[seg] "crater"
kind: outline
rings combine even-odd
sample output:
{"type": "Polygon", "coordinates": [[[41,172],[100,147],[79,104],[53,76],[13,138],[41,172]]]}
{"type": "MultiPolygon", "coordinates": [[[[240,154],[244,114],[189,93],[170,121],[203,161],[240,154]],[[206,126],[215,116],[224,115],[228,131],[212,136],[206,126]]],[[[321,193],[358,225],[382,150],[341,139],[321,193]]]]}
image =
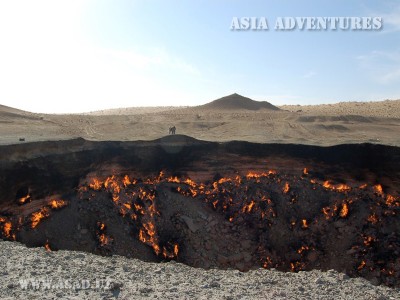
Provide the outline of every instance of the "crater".
{"type": "Polygon", "coordinates": [[[400,149],[396,147],[368,144],[357,144],[323,147],[288,144],[256,144],[245,142],[216,143],[196,140],[187,136],[175,135],[152,141],[122,142],[90,142],[82,139],[1,146],[0,171],[0,235],[2,239],[19,241],[30,247],[45,247],[49,252],[63,249],[84,251],[102,255],[120,255],[155,262],[174,260],[194,267],[248,270],[262,267],[294,272],[315,269],[325,270],[334,269],[354,277],[360,276],[385,285],[399,287],[400,263],[398,258],[400,249],[400,197],[400,149]]]}

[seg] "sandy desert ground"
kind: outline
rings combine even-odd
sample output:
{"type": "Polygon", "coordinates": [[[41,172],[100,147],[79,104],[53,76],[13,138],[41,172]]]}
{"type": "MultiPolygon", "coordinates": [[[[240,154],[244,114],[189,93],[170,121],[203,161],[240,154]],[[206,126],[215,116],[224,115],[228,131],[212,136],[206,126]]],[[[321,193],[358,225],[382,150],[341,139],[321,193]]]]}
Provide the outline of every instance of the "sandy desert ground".
{"type": "Polygon", "coordinates": [[[0,144],[19,143],[19,137],[29,141],[69,139],[79,137],[94,141],[115,140],[123,141],[132,140],[152,140],[167,135],[169,127],[175,125],[178,133],[209,141],[221,141],[239,140],[262,143],[293,143],[319,145],[330,145],[348,143],[376,143],[400,146],[400,100],[373,102],[350,102],[325,105],[303,106],[281,106],[279,111],[266,108],[254,109],[251,102],[246,102],[246,98],[235,94],[220,99],[219,105],[207,105],[195,107],[173,107],[125,108],[81,114],[60,115],[36,114],[0,106],[0,144]]]}

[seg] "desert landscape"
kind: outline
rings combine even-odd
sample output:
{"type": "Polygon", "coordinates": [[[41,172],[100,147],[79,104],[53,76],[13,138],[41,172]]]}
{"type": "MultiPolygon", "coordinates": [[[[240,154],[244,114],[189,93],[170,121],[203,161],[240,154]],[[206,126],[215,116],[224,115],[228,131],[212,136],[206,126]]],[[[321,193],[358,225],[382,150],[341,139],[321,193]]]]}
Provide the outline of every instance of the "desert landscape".
{"type": "Polygon", "coordinates": [[[400,295],[400,221],[400,100],[369,102],[348,102],[309,106],[290,105],[278,106],[234,94],[195,107],[133,107],[65,115],[55,115],[27,112],[0,105],[0,234],[4,268],[0,294],[6,299],[37,297],[124,299],[140,298],[225,299],[398,299],[400,295]],[[60,287],[66,278],[75,283],[83,278],[93,286],[60,287]],[[46,288],[42,280],[55,273],[58,286],[46,288]],[[96,278],[108,279],[107,288],[93,288],[96,278]],[[25,288],[17,280],[21,278],[31,280],[25,288]],[[172,126],[176,126],[176,134],[168,134],[172,126]]]}
{"type": "Polygon", "coordinates": [[[80,137],[94,141],[127,141],[156,139],[168,134],[168,128],[175,125],[178,134],[187,135],[200,140],[223,142],[235,140],[259,143],[295,143],[324,146],[348,143],[377,143],[396,146],[400,144],[399,130],[400,108],[400,100],[372,102],[349,102],[326,105],[304,106],[283,106],[278,108],[268,103],[256,102],[235,93],[202,106],[192,107],[159,107],[125,108],[81,114],[58,115],[35,114],[6,107],[0,107],[1,125],[1,144],[17,143],[19,138],[25,138],[25,142],[67,139],[80,137]]]}

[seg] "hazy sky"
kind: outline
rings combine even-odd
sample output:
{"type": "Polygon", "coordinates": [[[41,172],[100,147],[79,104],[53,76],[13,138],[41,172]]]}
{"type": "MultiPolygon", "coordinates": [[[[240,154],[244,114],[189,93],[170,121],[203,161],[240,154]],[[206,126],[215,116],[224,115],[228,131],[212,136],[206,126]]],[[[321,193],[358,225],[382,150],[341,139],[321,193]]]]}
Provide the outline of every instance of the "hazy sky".
{"type": "Polygon", "coordinates": [[[118,0],[18,1],[0,0],[0,104],[37,112],[79,112],[118,107],[147,106],[198,105],[235,92],[259,100],[267,100],[274,104],[305,104],[352,101],[400,99],[400,1],[322,0],[205,0],[201,1],[167,0],[118,0]],[[362,17],[377,16],[383,18],[383,29],[379,31],[328,30],[324,31],[274,31],[275,20],[279,17],[332,17],[358,16],[362,17]],[[232,17],[267,17],[269,31],[231,31],[232,17]]]}

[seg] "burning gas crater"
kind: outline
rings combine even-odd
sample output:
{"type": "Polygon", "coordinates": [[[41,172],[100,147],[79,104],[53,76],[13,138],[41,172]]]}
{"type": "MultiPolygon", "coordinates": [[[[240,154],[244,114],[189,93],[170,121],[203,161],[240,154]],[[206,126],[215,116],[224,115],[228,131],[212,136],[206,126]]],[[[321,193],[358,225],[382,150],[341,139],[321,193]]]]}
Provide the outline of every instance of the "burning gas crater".
{"type": "Polygon", "coordinates": [[[281,174],[277,169],[225,177],[217,175],[208,181],[198,182],[186,176],[176,176],[167,170],[148,176],[116,174],[108,177],[90,174],[83,178],[74,192],[63,195],[62,201],[59,196],[33,200],[29,194],[17,199],[19,207],[0,216],[0,230],[3,239],[18,240],[33,246],[43,245],[48,249],[71,249],[89,251],[102,254],[120,254],[152,261],[175,260],[197,267],[237,268],[243,270],[260,267],[291,271],[318,269],[334,269],[345,272],[351,276],[359,276],[392,286],[400,286],[400,223],[399,219],[400,197],[385,193],[380,184],[370,185],[354,181],[349,185],[315,178],[312,170],[298,169],[298,175],[281,174]],[[52,217],[61,216],[52,222],[52,217]],[[79,234],[75,228],[78,222],[79,234]],[[74,219],[69,223],[64,220],[74,219]]]}

